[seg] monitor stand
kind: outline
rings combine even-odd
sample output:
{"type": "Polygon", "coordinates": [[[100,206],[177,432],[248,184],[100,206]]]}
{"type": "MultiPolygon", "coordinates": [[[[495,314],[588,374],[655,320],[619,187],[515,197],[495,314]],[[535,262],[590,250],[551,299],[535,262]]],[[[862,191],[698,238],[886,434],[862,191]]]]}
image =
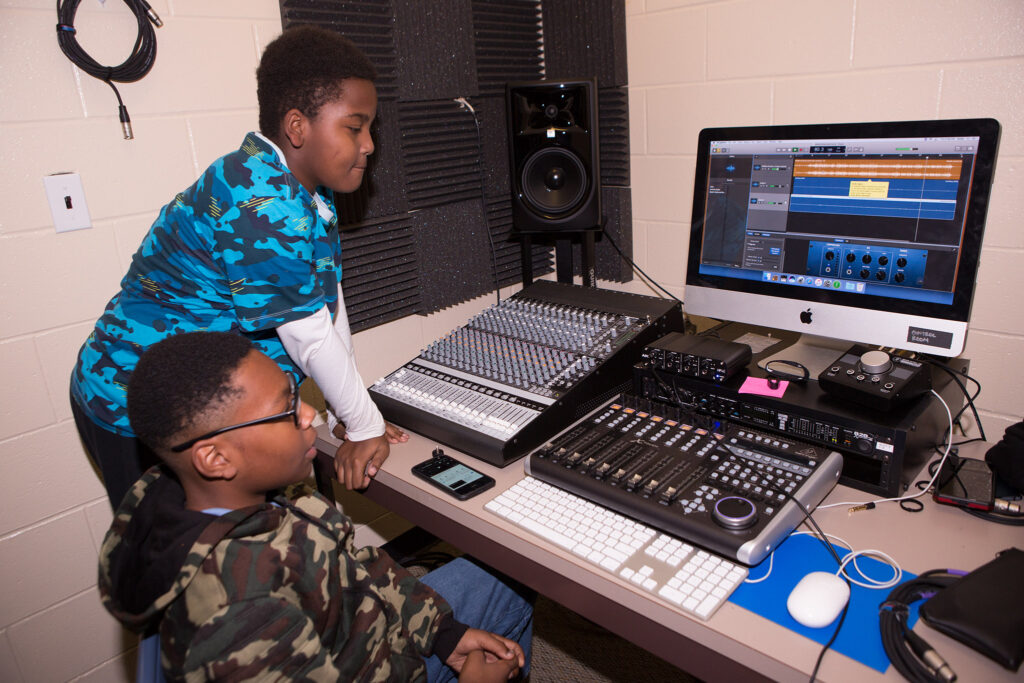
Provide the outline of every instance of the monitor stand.
{"type": "MultiPolygon", "coordinates": [[[[807,368],[810,380],[817,380],[818,375],[851,348],[851,342],[813,335],[802,334],[796,342],[773,354],[759,360],[757,364],[762,369],[773,360],[795,361],[807,368]]],[[[783,365],[780,370],[787,370],[783,365]]]]}

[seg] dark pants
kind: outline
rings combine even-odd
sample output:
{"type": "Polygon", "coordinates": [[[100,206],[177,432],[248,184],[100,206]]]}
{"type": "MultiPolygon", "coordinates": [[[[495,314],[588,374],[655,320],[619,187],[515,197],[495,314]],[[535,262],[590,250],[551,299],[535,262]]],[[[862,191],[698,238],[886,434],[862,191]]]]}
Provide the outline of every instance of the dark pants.
{"type": "Polygon", "coordinates": [[[99,425],[86,415],[72,396],[70,401],[75,424],[88,456],[101,473],[106,490],[113,509],[117,508],[124,496],[147,469],[158,462],[157,457],[135,437],[122,436],[99,425]]]}

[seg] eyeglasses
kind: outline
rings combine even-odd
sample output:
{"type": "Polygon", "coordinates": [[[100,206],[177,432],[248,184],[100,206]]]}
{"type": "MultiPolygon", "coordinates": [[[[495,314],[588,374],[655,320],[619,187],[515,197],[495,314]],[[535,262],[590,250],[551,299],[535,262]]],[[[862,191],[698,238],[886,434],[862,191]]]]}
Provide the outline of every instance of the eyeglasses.
{"type": "Polygon", "coordinates": [[[298,388],[292,375],[288,374],[291,397],[291,405],[287,411],[218,429],[204,434],[181,444],[171,447],[171,452],[181,452],[190,448],[198,442],[226,432],[242,428],[280,420],[291,417],[296,427],[299,428],[299,410],[300,398],[298,388]]]}

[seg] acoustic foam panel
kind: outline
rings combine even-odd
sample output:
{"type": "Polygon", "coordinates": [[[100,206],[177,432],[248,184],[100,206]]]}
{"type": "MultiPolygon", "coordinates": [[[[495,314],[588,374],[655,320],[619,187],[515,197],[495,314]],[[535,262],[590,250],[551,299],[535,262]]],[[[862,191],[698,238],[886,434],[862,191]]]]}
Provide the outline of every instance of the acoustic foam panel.
{"type": "MultiPolygon", "coordinates": [[[[505,287],[520,281],[522,277],[522,248],[519,234],[513,232],[511,202],[510,197],[506,196],[497,198],[487,198],[487,223],[494,240],[496,268],[500,286],[505,287]]],[[[553,261],[550,247],[534,244],[531,249],[531,260],[533,276],[537,277],[553,271],[553,261]]]]}
{"type": "Polygon", "coordinates": [[[472,0],[472,14],[479,94],[483,96],[504,96],[505,83],[512,81],[527,81],[540,79],[543,74],[543,49],[541,17],[541,4],[539,0],[472,0]]]}
{"type": "MultiPolygon", "coordinates": [[[[624,3],[620,0],[548,0],[546,8],[541,0],[354,0],[281,0],[282,25],[315,24],[339,31],[365,51],[377,67],[380,107],[374,133],[377,149],[365,185],[358,192],[337,198],[343,240],[346,298],[354,329],[365,329],[415,312],[424,314],[475,297],[499,284],[503,287],[520,280],[520,244],[511,229],[504,91],[506,81],[540,79],[569,78],[594,75],[598,77],[603,198],[610,232],[623,230],[612,223],[625,219],[631,227],[628,191],[609,197],[609,186],[628,186],[628,115],[624,89],[614,90],[626,84],[624,3]],[[478,112],[479,138],[473,117],[449,100],[465,96],[478,112]],[[468,270],[457,278],[445,269],[456,266],[468,270]],[[495,244],[492,258],[488,230],[495,244]],[[439,254],[439,243],[451,253],[439,254]],[[616,27],[597,26],[611,21],[616,27]],[[425,286],[419,279],[429,273],[425,286]]],[[[535,277],[552,270],[551,247],[535,243],[531,254],[535,277]]],[[[621,274],[598,243],[598,276],[609,280],[608,272],[621,274]]]]}
{"type": "Polygon", "coordinates": [[[399,128],[401,132],[401,158],[406,181],[408,202],[411,209],[420,209],[473,199],[480,200],[482,192],[482,176],[480,164],[480,138],[473,115],[451,99],[427,102],[399,102],[399,128]]]}
{"type": "Polygon", "coordinates": [[[395,11],[395,32],[398,49],[399,97],[402,101],[450,99],[471,96],[477,94],[476,67],[472,30],[472,14],[469,0],[393,0],[395,11]]]}
{"type": "Polygon", "coordinates": [[[393,100],[397,98],[398,58],[394,40],[395,15],[391,0],[281,0],[282,26],[287,27],[306,24],[332,29],[347,37],[366,53],[378,71],[377,89],[379,100],[393,100]]]}
{"type": "Polygon", "coordinates": [[[481,202],[477,199],[419,210],[410,214],[418,255],[418,276],[422,306],[421,313],[427,314],[486,293],[494,288],[490,253],[490,246],[481,202]]]}
{"type": "MultiPolygon", "coordinates": [[[[633,253],[632,230],[631,195],[629,188],[611,187],[602,187],[602,206],[606,221],[605,230],[626,257],[631,259],[633,253]]],[[[595,249],[596,273],[598,278],[618,282],[626,282],[632,280],[632,268],[608,242],[607,238],[601,235],[595,249]]]]}
{"type": "Polygon", "coordinates": [[[500,197],[510,201],[510,180],[508,142],[506,130],[506,117],[504,91],[500,95],[475,98],[471,103],[476,110],[481,126],[481,161],[483,166],[485,195],[488,199],[500,197]]]}
{"type": "Polygon", "coordinates": [[[357,331],[419,312],[422,306],[417,269],[417,247],[413,232],[412,220],[407,214],[357,226],[349,227],[341,231],[343,288],[351,327],[357,331]]]}
{"type": "Polygon", "coordinates": [[[600,89],[598,94],[599,138],[599,151],[601,183],[606,187],[628,187],[630,183],[628,92],[625,87],[600,89]]]}
{"type": "Polygon", "coordinates": [[[545,71],[547,80],[565,80],[583,77],[596,77],[599,88],[623,86],[628,84],[626,57],[625,4],[622,0],[554,0],[542,3],[545,71]]]}

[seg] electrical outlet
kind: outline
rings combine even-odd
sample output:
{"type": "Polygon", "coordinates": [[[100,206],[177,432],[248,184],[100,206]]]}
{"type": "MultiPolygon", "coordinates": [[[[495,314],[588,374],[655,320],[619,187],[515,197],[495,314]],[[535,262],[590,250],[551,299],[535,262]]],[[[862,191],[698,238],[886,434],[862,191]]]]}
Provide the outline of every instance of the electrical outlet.
{"type": "Polygon", "coordinates": [[[66,172],[45,176],[43,180],[55,228],[58,233],[82,229],[91,228],[91,222],[80,174],[66,172]]]}

